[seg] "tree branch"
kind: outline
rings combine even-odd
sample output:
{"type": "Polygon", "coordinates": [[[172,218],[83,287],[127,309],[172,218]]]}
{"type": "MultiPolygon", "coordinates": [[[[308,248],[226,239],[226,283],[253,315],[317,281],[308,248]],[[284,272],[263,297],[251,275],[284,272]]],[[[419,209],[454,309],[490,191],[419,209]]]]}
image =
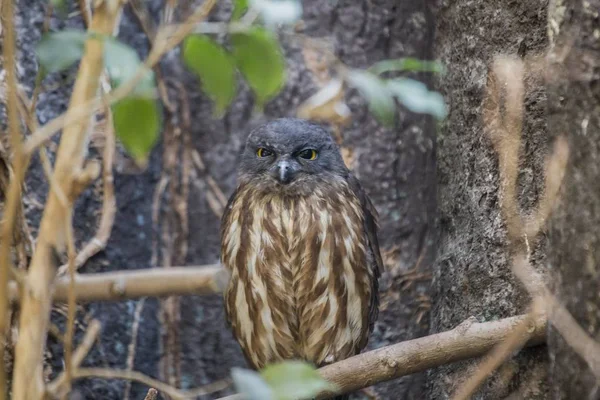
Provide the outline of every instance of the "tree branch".
{"type": "Polygon", "coordinates": [[[9,311],[7,293],[7,288],[9,272],[12,267],[10,259],[11,253],[10,249],[13,242],[13,231],[19,208],[21,204],[21,186],[27,161],[23,154],[20,124],[18,116],[18,109],[16,67],[15,34],[13,23],[13,10],[14,4],[11,0],[3,3],[0,0],[0,8],[3,19],[2,23],[5,24],[5,34],[3,39],[4,55],[8,87],[7,94],[7,106],[10,141],[13,153],[13,163],[14,175],[8,186],[6,197],[6,201],[0,234],[1,238],[0,245],[0,400],[5,400],[7,391],[5,365],[5,350],[9,311]]]}
{"type": "MultiPolygon", "coordinates": [[[[219,265],[209,265],[205,266],[142,269],[133,271],[122,271],[92,274],[77,274],[75,280],[75,297],[77,302],[110,301],[115,301],[145,297],[165,297],[173,295],[202,295],[220,293],[224,290],[228,279],[228,272],[219,265]]],[[[65,276],[56,279],[53,297],[54,302],[66,302],[68,298],[69,284],[69,278],[65,276]]],[[[9,288],[9,299],[14,302],[19,300],[18,285],[13,280],[9,288]]]]}
{"type": "MultiPolygon", "coordinates": [[[[543,316],[529,320],[530,315],[521,315],[495,321],[480,323],[473,323],[467,320],[452,330],[395,344],[360,354],[319,369],[321,376],[337,386],[337,392],[323,392],[315,399],[325,399],[331,396],[353,392],[383,382],[451,363],[482,356],[513,334],[514,330],[525,323],[529,337],[524,346],[533,346],[545,343],[547,323],[543,316]]],[[[219,400],[243,400],[247,398],[240,394],[233,394],[219,400]]]]}
{"type": "Polygon", "coordinates": [[[102,368],[81,368],[75,371],[75,378],[79,379],[92,377],[110,379],[117,379],[128,380],[138,382],[154,388],[167,395],[175,399],[181,400],[186,399],[192,399],[225,389],[231,384],[228,380],[224,380],[215,382],[196,389],[188,390],[184,391],[162,382],[136,371],[121,370],[102,368]]]}
{"type": "MultiPolygon", "coordinates": [[[[86,331],[81,343],[72,356],[71,364],[73,368],[78,368],[91,349],[101,330],[101,326],[98,320],[92,320],[86,331]]],[[[63,371],[56,379],[48,384],[46,393],[51,397],[56,399],[60,399],[67,395],[70,388],[70,379],[73,377],[67,377],[66,371],[63,371]]]]}
{"type": "MultiPolygon", "coordinates": [[[[44,391],[43,370],[43,357],[51,304],[51,290],[57,267],[57,253],[64,251],[67,233],[65,223],[69,210],[56,195],[54,190],[50,190],[42,218],[36,249],[33,255],[26,282],[27,290],[22,293],[22,305],[19,324],[19,338],[17,344],[13,388],[13,395],[15,399],[36,400],[42,398],[44,391]]],[[[65,126],[58,151],[53,178],[72,203],[77,178],[82,168],[86,152],[89,133],[88,127],[90,120],[89,116],[65,126]]],[[[69,106],[69,111],[95,98],[101,73],[103,69],[103,42],[95,39],[88,39],[86,44],[69,106]]],[[[100,34],[112,35],[123,4],[122,0],[105,0],[96,2],[97,7],[90,29],[100,34]]]]}
{"type": "MultiPolygon", "coordinates": [[[[481,323],[474,323],[464,329],[462,324],[453,330],[403,342],[367,352],[327,366],[319,370],[323,377],[336,385],[339,389],[336,394],[348,393],[382,382],[387,381],[435,367],[471,358],[483,356],[495,346],[505,340],[528,316],[517,316],[496,321],[481,323]]],[[[531,335],[525,346],[531,346],[544,343],[546,335],[546,319],[539,318],[527,327],[531,335]]],[[[323,394],[317,398],[323,400],[327,396],[323,394]]]]}

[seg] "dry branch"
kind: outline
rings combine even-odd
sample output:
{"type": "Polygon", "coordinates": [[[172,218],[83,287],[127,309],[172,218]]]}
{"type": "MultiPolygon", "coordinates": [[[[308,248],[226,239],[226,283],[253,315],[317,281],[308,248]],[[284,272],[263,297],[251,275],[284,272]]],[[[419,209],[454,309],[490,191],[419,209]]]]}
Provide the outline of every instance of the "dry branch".
{"type": "Polygon", "coordinates": [[[147,393],[144,400],[156,400],[158,396],[158,392],[156,389],[152,388],[150,388],[147,393]]]}
{"type": "MultiPolygon", "coordinates": [[[[445,332],[407,341],[364,353],[324,367],[319,370],[323,377],[337,386],[339,390],[336,394],[348,393],[382,382],[387,381],[442,365],[484,355],[496,345],[505,340],[511,333],[528,316],[518,316],[491,322],[470,324],[465,328],[462,324],[450,331],[445,332]]],[[[531,336],[525,345],[530,346],[544,343],[546,334],[546,321],[542,318],[537,318],[528,326],[531,336]]],[[[319,399],[327,398],[324,393],[319,399]]]]}
{"type": "Polygon", "coordinates": [[[92,377],[110,379],[120,379],[134,381],[138,382],[157,389],[164,394],[170,396],[174,399],[191,399],[225,389],[230,385],[229,380],[224,380],[213,383],[197,389],[187,390],[181,390],[162,382],[136,371],[96,368],[81,368],[76,371],[74,377],[78,379],[92,377]]]}
{"type": "Polygon", "coordinates": [[[13,231],[18,211],[21,206],[21,182],[23,178],[26,162],[25,158],[22,153],[22,147],[20,125],[18,114],[17,81],[16,76],[16,58],[13,13],[14,2],[10,1],[0,2],[5,32],[3,44],[8,85],[8,113],[10,136],[13,153],[13,162],[14,176],[9,184],[1,230],[0,251],[0,400],[4,400],[7,392],[6,378],[4,357],[9,310],[7,291],[9,271],[12,267],[10,259],[13,231]]]}
{"type": "MultiPolygon", "coordinates": [[[[110,107],[106,106],[104,120],[102,124],[103,131],[105,138],[102,168],[103,195],[101,215],[99,225],[94,237],[85,244],[76,256],[75,263],[75,269],[80,268],[89,259],[105,248],[110,236],[112,230],[117,209],[114,189],[113,166],[116,142],[113,124],[112,113],[110,107]]],[[[104,94],[109,92],[108,82],[105,76],[102,83],[104,94]]],[[[66,274],[69,265],[64,265],[59,268],[58,276],[66,274]]]]}
{"type": "MultiPolygon", "coordinates": [[[[218,265],[208,265],[206,266],[174,267],[169,269],[157,268],[143,269],[132,271],[122,271],[92,274],[77,274],[75,280],[75,296],[78,303],[98,301],[115,301],[145,297],[165,297],[173,295],[202,295],[222,293],[228,279],[228,272],[218,265]]],[[[66,302],[68,298],[69,282],[68,277],[61,277],[56,280],[53,298],[54,302],[66,302]]],[[[15,282],[11,282],[10,289],[10,301],[19,301],[18,288],[15,282]]]]}
{"type": "MultiPolygon", "coordinates": [[[[64,251],[67,233],[65,223],[69,210],[61,203],[54,190],[50,190],[47,203],[42,217],[36,249],[33,255],[26,282],[27,290],[23,292],[19,325],[19,336],[17,344],[13,388],[13,394],[16,399],[39,400],[45,391],[42,372],[44,348],[51,305],[51,290],[57,267],[57,253],[64,251]]],[[[78,179],[83,167],[84,158],[87,150],[89,115],[84,118],[80,118],[64,127],[53,176],[63,193],[73,202],[78,179]]],[[[86,42],[84,55],[82,59],[68,109],[73,109],[94,99],[98,88],[99,78],[103,69],[103,41],[91,39],[86,42]]],[[[103,35],[112,35],[116,23],[121,12],[122,0],[107,0],[95,2],[97,7],[90,29],[103,35]]]]}
{"type": "MultiPolygon", "coordinates": [[[[321,393],[316,399],[324,399],[335,394],[350,393],[383,382],[462,360],[483,356],[495,346],[506,340],[516,328],[529,318],[526,314],[496,321],[481,323],[472,323],[469,319],[452,330],[395,344],[363,353],[324,367],[318,370],[322,377],[335,384],[338,389],[335,393],[321,393]]],[[[527,322],[527,330],[530,336],[525,346],[533,346],[545,343],[546,333],[546,319],[539,317],[527,322]]],[[[238,394],[220,399],[223,400],[243,400],[244,396],[238,394]]]]}
{"type": "Polygon", "coordinates": [[[102,100],[94,99],[83,101],[77,106],[49,122],[35,132],[27,141],[24,146],[25,153],[29,153],[48,140],[61,129],[69,125],[76,124],[107,104],[112,104],[128,96],[143,78],[147,69],[156,65],[163,55],[184,40],[187,35],[193,32],[195,25],[206,18],[216,3],[216,0],[206,0],[185,22],[175,27],[169,27],[159,31],[155,39],[156,43],[152,48],[144,64],[139,67],[133,77],[114,90],[102,100]]]}
{"type": "Polygon", "coordinates": [[[477,367],[475,373],[468,378],[459,388],[453,398],[453,400],[468,400],[471,396],[480,386],[485,380],[490,375],[512,354],[519,349],[530,339],[532,332],[530,327],[534,320],[540,317],[542,308],[541,299],[533,301],[532,309],[519,324],[515,326],[509,336],[503,341],[493,348],[482,362],[477,367]]]}
{"type": "Polygon", "coordinates": [[[523,284],[531,295],[543,298],[546,313],[548,320],[561,335],[564,339],[573,349],[586,363],[595,376],[600,380],[600,343],[596,342],[579,324],[566,308],[550,292],[543,282],[542,278],[532,267],[527,260],[526,256],[518,253],[513,260],[513,271],[523,284]]]}
{"type": "Polygon", "coordinates": [[[541,275],[535,271],[529,263],[530,241],[534,241],[546,222],[557,201],[559,190],[564,177],[569,156],[569,147],[566,139],[560,135],[555,142],[553,151],[547,159],[544,171],[545,183],[537,208],[527,219],[523,217],[518,207],[518,199],[516,190],[523,110],[523,83],[524,65],[522,61],[513,57],[500,56],[495,58],[492,72],[488,78],[488,94],[485,101],[484,121],[498,155],[501,180],[500,191],[502,199],[501,210],[507,225],[509,247],[514,255],[511,266],[513,274],[519,279],[533,298],[543,302],[549,322],[556,328],[566,341],[583,359],[596,377],[600,379],[600,344],[586,333],[568,311],[550,292],[544,283],[541,275]],[[505,89],[505,115],[503,119],[500,114],[500,87],[505,89]],[[519,246],[523,238],[525,246],[519,246]]]}
{"type": "MultiPolygon", "coordinates": [[[[71,364],[73,368],[78,368],[91,349],[99,334],[101,329],[100,321],[93,320],[88,327],[81,343],[74,353],[71,360],[71,364]]],[[[66,370],[55,379],[55,380],[48,384],[46,393],[53,398],[57,399],[62,398],[68,393],[69,387],[69,380],[73,377],[67,377],[66,370]]]]}
{"type": "MultiPolygon", "coordinates": [[[[145,298],[143,298],[136,304],[131,331],[131,338],[130,343],[128,347],[128,352],[127,356],[126,365],[127,370],[132,371],[134,366],[136,350],[137,346],[137,340],[141,318],[141,314],[143,310],[145,303],[145,298]]],[[[132,381],[127,381],[124,391],[123,400],[129,400],[130,396],[131,386],[132,381]]]]}

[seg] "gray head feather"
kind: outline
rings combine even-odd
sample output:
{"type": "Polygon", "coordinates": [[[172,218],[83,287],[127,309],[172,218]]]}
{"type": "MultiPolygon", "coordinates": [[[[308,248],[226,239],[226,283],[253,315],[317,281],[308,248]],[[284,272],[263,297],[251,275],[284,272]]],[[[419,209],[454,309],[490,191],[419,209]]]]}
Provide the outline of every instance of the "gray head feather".
{"type": "Polygon", "coordinates": [[[239,168],[239,174],[240,180],[268,186],[269,190],[281,190],[291,194],[301,188],[309,189],[319,182],[341,179],[346,179],[349,173],[340,154],[339,148],[329,133],[320,125],[304,120],[292,118],[282,118],[270,122],[259,127],[251,132],[247,139],[239,168]],[[312,149],[316,152],[316,157],[312,160],[307,157],[312,149]],[[262,158],[258,150],[262,148],[262,158]]]}

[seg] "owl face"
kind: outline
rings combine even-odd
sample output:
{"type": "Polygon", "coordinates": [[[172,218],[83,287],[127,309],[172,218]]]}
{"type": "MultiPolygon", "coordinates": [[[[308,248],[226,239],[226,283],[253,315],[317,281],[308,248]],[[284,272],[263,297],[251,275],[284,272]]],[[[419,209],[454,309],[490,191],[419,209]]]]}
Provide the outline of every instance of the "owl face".
{"type": "Polygon", "coordinates": [[[328,132],[318,125],[299,119],[286,118],[272,121],[256,129],[249,135],[243,152],[239,170],[239,179],[261,185],[270,190],[291,192],[309,189],[318,183],[337,178],[345,178],[348,172],[337,146],[328,132]]]}

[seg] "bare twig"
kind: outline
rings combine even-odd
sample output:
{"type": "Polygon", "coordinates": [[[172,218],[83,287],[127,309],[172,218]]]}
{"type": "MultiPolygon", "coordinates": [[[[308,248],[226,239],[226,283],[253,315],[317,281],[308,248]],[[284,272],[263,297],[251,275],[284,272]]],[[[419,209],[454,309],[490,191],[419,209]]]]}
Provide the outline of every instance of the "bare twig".
{"type": "MultiPolygon", "coordinates": [[[[165,297],[173,295],[204,295],[221,293],[226,285],[228,278],[228,272],[217,264],[204,266],[174,267],[167,269],[157,268],[90,274],[78,274],[75,278],[75,296],[78,303],[98,301],[117,301],[151,296],[156,297],[165,297]]],[[[64,302],[68,301],[69,281],[67,277],[61,277],[56,280],[53,298],[54,302],[64,302]]],[[[18,286],[12,281],[9,292],[11,301],[19,301],[18,286]]]]}
{"type": "MultiPolygon", "coordinates": [[[[156,35],[156,27],[153,22],[145,2],[141,0],[132,0],[130,4],[134,14],[138,20],[142,29],[146,35],[150,44],[154,47],[156,35]]],[[[155,65],[154,68],[159,94],[166,109],[169,113],[175,113],[176,109],[170,100],[165,83],[165,81],[162,70],[159,65],[155,65]]]]}
{"type": "MultiPolygon", "coordinates": [[[[324,367],[319,370],[323,377],[336,385],[339,389],[335,394],[348,393],[381,382],[386,381],[449,363],[484,355],[496,345],[504,341],[511,333],[528,316],[518,316],[491,322],[470,324],[466,329],[457,328],[453,330],[396,344],[364,353],[324,367]]],[[[545,342],[546,320],[538,317],[528,328],[531,332],[531,336],[527,343],[528,347],[545,342]]],[[[317,398],[326,398],[325,393],[317,398]]]]}
{"type": "Polygon", "coordinates": [[[536,210],[526,221],[522,216],[518,208],[516,188],[517,183],[520,137],[523,115],[523,62],[512,57],[498,57],[494,60],[493,71],[488,78],[488,95],[485,102],[484,120],[498,155],[501,180],[500,191],[503,201],[501,207],[507,226],[510,250],[515,254],[511,264],[512,272],[523,284],[533,298],[544,303],[548,319],[568,343],[583,359],[596,377],[600,379],[600,345],[586,333],[568,311],[550,292],[545,285],[542,278],[529,263],[529,237],[532,241],[546,223],[551,211],[557,200],[559,189],[565,174],[569,153],[568,143],[564,137],[560,136],[556,140],[552,154],[547,159],[544,172],[545,186],[536,210]],[[500,117],[500,87],[505,87],[505,119],[500,117]],[[520,249],[519,242],[524,237],[525,249],[520,249]]]}
{"type": "Polygon", "coordinates": [[[96,368],[79,368],[75,373],[74,377],[78,379],[92,377],[111,379],[119,379],[135,381],[157,389],[159,391],[170,396],[175,399],[190,399],[209,394],[227,388],[230,384],[228,380],[224,380],[213,383],[200,388],[184,391],[169,385],[136,371],[96,368]]]}
{"type": "Polygon", "coordinates": [[[484,125],[499,157],[500,187],[500,207],[506,224],[508,237],[511,243],[515,243],[522,238],[522,227],[521,218],[517,198],[517,179],[518,175],[524,91],[522,79],[523,73],[523,62],[515,58],[499,57],[493,61],[492,71],[488,76],[487,88],[488,92],[484,100],[484,110],[483,115],[484,125]],[[501,92],[504,88],[505,92],[505,102],[506,116],[501,115],[501,92]]]}
{"type": "MultiPolygon", "coordinates": [[[[128,347],[128,353],[126,362],[126,366],[128,371],[132,371],[134,366],[137,342],[137,338],[140,324],[141,316],[142,311],[145,303],[145,298],[142,298],[136,305],[133,320],[131,332],[131,339],[130,343],[128,347]]],[[[127,381],[126,386],[124,391],[123,400],[129,400],[131,388],[131,381],[127,381]]]]}
{"type": "MultiPolygon", "coordinates": [[[[99,226],[93,238],[86,243],[77,255],[75,262],[75,268],[77,269],[83,265],[89,259],[105,248],[110,237],[116,213],[116,200],[114,190],[113,166],[116,143],[114,133],[112,117],[112,113],[107,105],[104,126],[104,132],[106,140],[104,146],[102,174],[103,188],[103,195],[102,208],[99,226]]],[[[58,276],[64,275],[67,271],[67,265],[59,267],[58,276]]]]}
{"type": "MultiPolygon", "coordinates": [[[[186,21],[174,28],[165,28],[157,33],[156,43],[152,48],[148,57],[142,66],[140,66],[132,78],[124,83],[108,95],[104,100],[106,103],[111,104],[124,98],[130,94],[144,76],[147,68],[152,68],[161,58],[165,53],[179,44],[187,35],[193,31],[195,25],[205,19],[216,3],[216,0],[206,0],[186,21]]],[[[50,139],[53,135],[66,126],[74,123],[78,123],[92,114],[103,105],[103,101],[97,99],[80,102],[79,106],[71,108],[65,113],[54,119],[36,131],[25,144],[24,149],[24,153],[30,153],[40,145],[50,139]]]]}
{"type": "Polygon", "coordinates": [[[156,400],[158,396],[158,392],[156,389],[152,388],[151,387],[148,391],[147,395],[145,396],[144,400],[156,400]]]}
{"type": "Polygon", "coordinates": [[[5,366],[4,359],[7,327],[9,310],[8,305],[8,283],[9,271],[12,267],[10,259],[10,250],[13,240],[13,231],[21,203],[21,188],[26,166],[26,160],[23,154],[20,124],[18,116],[18,109],[16,65],[15,36],[13,14],[14,2],[5,0],[1,5],[4,28],[4,37],[3,44],[8,86],[8,115],[11,145],[13,152],[13,163],[14,177],[9,184],[1,230],[0,251],[0,387],[0,400],[4,400],[7,392],[5,366]]]}
{"type": "MultiPolygon", "coordinates": [[[[28,115],[34,116],[42,86],[42,81],[44,76],[43,71],[39,70],[36,74],[35,84],[28,109],[28,115]]],[[[44,19],[43,27],[42,32],[47,33],[49,29],[51,21],[53,10],[53,6],[51,2],[47,3],[47,7],[44,19]]]]}
{"type": "MultiPolygon", "coordinates": [[[[72,222],[72,206],[69,206],[69,209],[66,215],[65,222],[67,240],[67,244],[69,277],[68,295],[67,322],[65,336],[64,350],[65,360],[65,373],[67,390],[70,390],[70,386],[72,375],[73,366],[72,365],[72,346],[74,331],[74,323],[76,311],[75,282],[75,260],[76,254],[75,245],[72,222]]],[[[64,397],[66,399],[66,393],[64,397]]]]}
{"type": "MultiPolygon", "coordinates": [[[[82,341],[73,354],[71,362],[72,368],[78,368],[91,349],[99,334],[101,329],[101,325],[99,321],[95,320],[92,320],[89,325],[82,340],[82,341]]],[[[46,393],[53,398],[58,399],[64,396],[68,393],[70,382],[67,378],[65,370],[54,380],[48,384],[46,393]]]]}
{"type": "Polygon", "coordinates": [[[545,169],[545,180],[544,189],[541,195],[537,210],[528,219],[524,228],[526,236],[534,239],[545,224],[554,206],[555,206],[558,193],[566,171],[566,167],[569,156],[569,147],[567,141],[563,136],[559,136],[554,145],[554,149],[551,155],[547,158],[545,169]]]}
{"type": "Polygon", "coordinates": [[[532,296],[541,296],[544,301],[544,305],[548,320],[557,330],[565,340],[573,349],[586,363],[595,376],[600,380],[600,343],[596,342],[577,322],[565,307],[550,292],[544,284],[542,278],[532,267],[527,260],[526,255],[518,254],[513,258],[513,270],[532,296]]]}
{"type": "MultiPolygon", "coordinates": [[[[542,317],[529,320],[528,316],[523,315],[490,322],[461,324],[453,330],[403,342],[366,352],[318,369],[321,376],[336,385],[338,390],[334,393],[329,392],[320,394],[316,399],[324,399],[331,395],[348,393],[373,385],[443,365],[471,358],[483,356],[495,346],[506,340],[518,326],[522,325],[523,321],[528,321],[527,328],[530,334],[525,346],[534,346],[545,342],[546,320],[542,317]]],[[[245,397],[239,394],[226,397],[220,400],[241,400],[245,397]]]]}
{"type": "Polygon", "coordinates": [[[476,370],[459,388],[453,398],[455,400],[467,400],[480,386],[485,380],[491,374],[515,351],[519,349],[530,339],[536,319],[539,319],[541,315],[542,303],[541,298],[533,301],[530,313],[526,315],[520,323],[515,326],[509,336],[490,351],[489,355],[477,366],[476,370]]]}
{"type": "MultiPolygon", "coordinates": [[[[64,222],[69,212],[51,189],[42,218],[37,244],[27,276],[27,290],[22,295],[22,305],[19,324],[19,338],[16,348],[15,370],[13,384],[13,394],[16,399],[38,400],[44,394],[44,386],[42,370],[44,349],[51,304],[51,288],[57,266],[57,253],[64,251],[67,232],[64,222]]],[[[64,127],[53,175],[61,188],[71,202],[76,194],[87,145],[89,117],[64,127]]],[[[70,102],[70,110],[95,98],[99,79],[102,72],[103,42],[93,39],[86,41],[84,56],[81,61],[78,75],[70,102]]],[[[90,29],[101,34],[111,35],[121,10],[123,0],[106,0],[96,2],[97,8],[90,29]]]]}

